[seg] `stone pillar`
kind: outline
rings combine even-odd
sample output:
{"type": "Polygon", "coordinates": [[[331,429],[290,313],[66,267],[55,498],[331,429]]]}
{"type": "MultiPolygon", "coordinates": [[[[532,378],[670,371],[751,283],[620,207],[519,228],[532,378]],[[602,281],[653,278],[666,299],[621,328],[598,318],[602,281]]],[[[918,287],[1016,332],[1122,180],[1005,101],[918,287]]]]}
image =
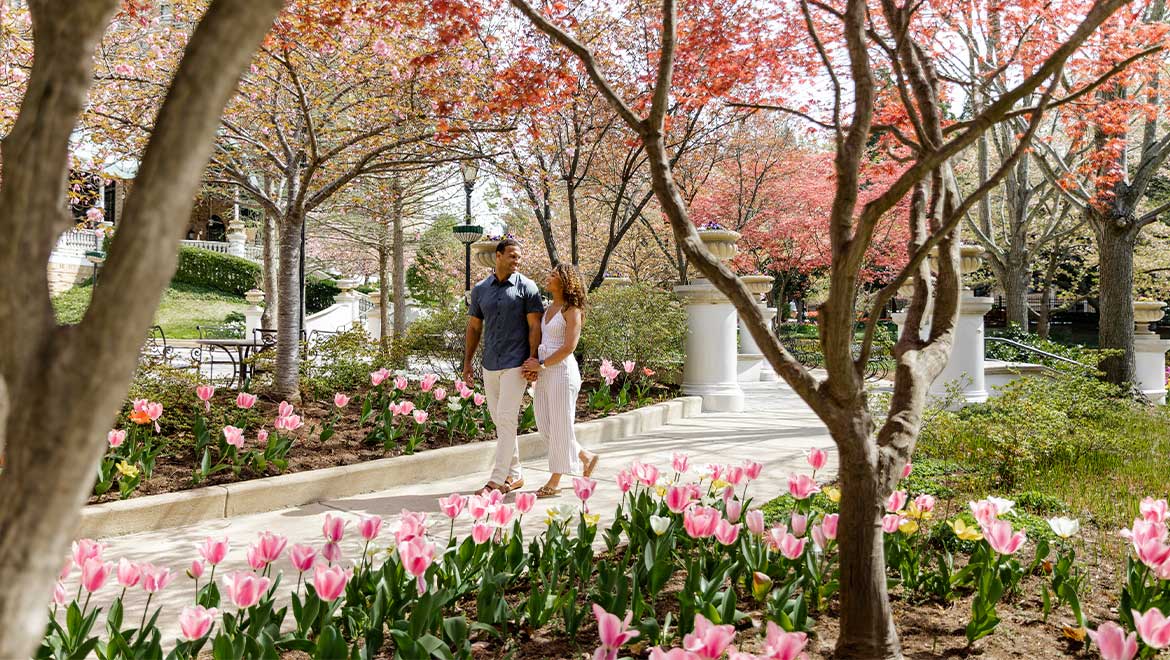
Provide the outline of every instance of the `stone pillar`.
{"type": "MultiPolygon", "coordinates": [[[[984,339],[984,315],[992,308],[994,301],[989,297],[976,297],[971,289],[963,288],[960,294],[959,313],[951,354],[947,365],[931,385],[930,394],[937,397],[945,396],[948,383],[959,382],[962,399],[968,404],[987,401],[989,395],[986,386],[984,367],[985,344],[984,339]]],[[[982,248],[963,246],[961,250],[962,258],[962,272],[966,274],[979,269],[981,262],[982,248]]]]}
{"type": "Polygon", "coordinates": [[[730,301],[708,281],[700,280],[693,284],[678,286],[674,290],[686,307],[688,316],[688,328],[682,390],[684,394],[702,396],[704,412],[741,412],[744,407],[744,394],[737,381],[737,311],[730,301]]]}
{"type": "MultiPolygon", "coordinates": [[[[739,382],[758,382],[763,379],[763,370],[768,366],[757,343],[751,335],[741,317],[739,321],[739,349],[737,359],[737,378],[739,382]]],[[[759,303],[758,296],[768,293],[771,289],[774,277],[765,275],[741,275],[740,279],[751,293],[757,297],[757,304],[766,321],[769,317],[766,312],[766,306],[759,303]]]]}
{"type": "Polygon", "coordinates": [[[365,325],[367,333],[377,341],[381,334],[381,323],[380,316],[381,294],[377,290],[367,295],[373,307],[368,311],[365,325]]]}
{"type": "Polygon", "coordinates": [[[244,294],[248,305],[245,309],[245,338],[253,340],[258,339],[254,331],[262,327],[261,323],[261,319],[263,312],[262,304],[265,298],[264,292],[258,289],[251,289],[244,294]]]}
{"type": "Polygon", "coordinates": [[[1150,324],[1162,319],[1164,303],[1159,301],[1139,301],[1134,303],[1135,325],[1135,373],[1136,385],[1150,402],[1159,405],[1165,405],[1167,392],[1166,386],[1165,355],[1170,348],[1170,341],[1161,339],[1160,336],[1150,330],[1150,324]]]}
{"type": "MultiPolygon", "coordinates": [[[[765,359],[761,361],[760,380],[766,382],[775,382],[779,380],[778,374],[775,371],[770,362],[765,359]]],[[[768,307],[764,304],[761,308],[766,323],[770,328],[777,315],[779,309],[768,307]]]]}
{"type": "MultiPolygon", "coordinates": [[[[929,338],[933,308],[933,300],[928,303],[924,312],[922,320],[920,324],[920,338],[924,341],[929,338]]],[[[906,320],[908,313],[905,311],[891,313],[891,317],[898,329],[898,338],[900,338],[905,327],[906,320]]],[[[913,283],[908,281],[899,288],[898,292],[900,297],[908,301],[912,298],[914,291],[913,283]]]]}
{"type": "Polygon", "coordinates": [[[361,316],[359,298],[353,288],[358,284],[358,280],[346,278],[337,281],[337,285],[342,292],[335,299],[335,304],[345,305],[349,307],[350,319],[347,326],[352,326],[353,323],[359,323],[362,321],[361,316]]]}
{"type": "Polygon", "coordinates": [[[232,231],[227,235],[228,243],[228,254],[234,256],[242,258],[246,258],[246,250],[245,246],[246,240],[246,233],[243,228],[239,223],[232,227],[232,231]]]}

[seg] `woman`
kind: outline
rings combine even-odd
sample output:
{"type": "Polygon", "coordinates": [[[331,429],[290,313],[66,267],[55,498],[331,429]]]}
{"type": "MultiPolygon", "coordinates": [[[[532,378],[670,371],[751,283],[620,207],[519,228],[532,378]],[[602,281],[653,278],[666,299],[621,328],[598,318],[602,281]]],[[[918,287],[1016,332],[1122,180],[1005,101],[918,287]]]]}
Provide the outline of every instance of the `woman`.
{"type": "Polygon", "coordinates": [[[574,353],[581,335],[586,295],[579,272],[572,264],[559,264],[553,268],[545,285],[553,300],[544,313],[541,326],[542,336],[537,359],[531,357],[525,365],[527,371],[536,377],[534,406],[537,425],[549,445],[548,454],[550,478],[535,494],[541,498],[557,496],[560,490],[559,481],[564,474],[582,474],[589,477],[597,464],[598,456],[583,450],[576,440],[574,428],[577,398],[581,388],[581,377],[574,353]]]}

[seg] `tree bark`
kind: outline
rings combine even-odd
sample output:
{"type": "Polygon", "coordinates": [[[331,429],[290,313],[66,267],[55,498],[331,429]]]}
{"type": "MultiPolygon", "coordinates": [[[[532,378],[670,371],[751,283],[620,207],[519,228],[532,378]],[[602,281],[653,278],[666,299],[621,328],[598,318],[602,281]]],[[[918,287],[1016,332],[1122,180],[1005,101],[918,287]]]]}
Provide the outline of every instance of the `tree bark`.
{"type": "Polygon", "coordinates": [[[1106,218],[1093,223],[1098,245],[1099,261],[1099,344],[1101,348],[1120,352],[1121,354],[1105,358],[1100,365],[1108,382],[1116,384],[1133,383],[1135,379],[1134,320],[1132,305],[1134,277],[1133,257],[1138,232],[1132,219],[1125,221],[1106,218]]]}
{"type": "Polygon", "coordinates": [[[301,356],[301,337],[300,316],[303,303],[299,269],[301,247],[300,234],[304,218],[291,212],[280,223],[278,278],[277,286],[280,303],[278,310],[277,350],[274,383],[274,395],[293,403],[298,403],[300,399],[299,379],[301,356]]]}
{"type": "Polygon", "coordinates": [[[160,109],[112,245],[104,273],[81,324],[58,328],[49,305],[46,261],[59,232],[69,224],[61,196],[66,188],[69,142],[89,87],[96,41],[119,4],[114,0],[78,2],[40,0],[28,3],[34,28],[34,61],[17,120],[4,140],[0,198],[0,229],[8,239],[0,247],[0,319],[0,341],[6,348],[0,355],[0,445],[7,465],[0,479],[0,498],[13,504],[0,511],[0,658],[29,658],[45,631],[47,599],[61,566],[81,508],[91,490],[98,461],[106,449],[105,434],[124,399],[146,331],[177,263],[178,243],[210,152],[219,118],[255,45],[267,30],[281,3],[277,0],[215,0],[197,26],[160,109]],[[53,414],[44,414],[46,402],[60,403],[53,414]]]}
{"type": "Polygon", "coordinates": [[[580,262],[579,257],[579,240],[578,217],[576,205],[576,185],[571,183],[566,185],[567,195],[567,201],[570,219],[570,238],[571,260],[572,265],[579,266],[580,262]]]}
{"type": "MultiPolygon", "coordinates": [[[[406,262],[404,254],[403,208],[403,189],[400,177],[395,175],[391,191],[392,196],[393,248],[393,303],[394,307],[393,324],[393,339],[397,340],[403,338],[406,327],[406,262]]],[[[384,350],[388,350],[387,332],[383,330],[383,340],[384,350]]]]}
{"type": "Polygon", "coordinates": [[[262,278],[265,295],[265,308],[261,318],[262,328],[270,330],[275,328],[279,305],[278,269],[279,261],[278,255],[280,242],[279,226],[276,215],[266,211],[263,213],[264,221],[262,265],[262,278]]]}
{"type": "Polygon", "coordinates": [[[1009,255],[1001,281],[1004,288],[1008,326],[1017,325],[1025,331],[1029,330],[1029,314],[1028,293],[1030,285],[1031,275],[1026,255],[1021,259],[1012,258],[1016,255],[1009,255]]]}
{"type": "Polygon", "coordinates": [[[387,284],[390,280],[392,248],[392,232],[391,221],[379,221],[380,230],[378,247],[379,259],[379,291],[380,295],[379,316],[379,335],[377,339],[383,355],[388,355],[390,350],[390,334],[388,330],[390,323],[390,316],[389,311],[391,299],[391,291],[387,284]]]}

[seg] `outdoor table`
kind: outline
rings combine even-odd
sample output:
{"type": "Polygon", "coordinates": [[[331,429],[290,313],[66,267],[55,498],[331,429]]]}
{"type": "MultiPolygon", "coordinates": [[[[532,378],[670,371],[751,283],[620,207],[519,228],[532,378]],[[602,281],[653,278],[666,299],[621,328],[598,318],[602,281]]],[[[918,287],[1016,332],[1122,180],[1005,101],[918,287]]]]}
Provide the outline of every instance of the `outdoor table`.
{"type": "Polygon", "coordinates": [[[238,357],[239,386],[243,387],[247,379],[247,359],[254,349],[263,349],[266,345],[253,339],[234,339],[230,338],[224,339],[209,338],[196,340],[197,344],[213,349],[219,348],[227,352],[234,347],[238,357]]]}

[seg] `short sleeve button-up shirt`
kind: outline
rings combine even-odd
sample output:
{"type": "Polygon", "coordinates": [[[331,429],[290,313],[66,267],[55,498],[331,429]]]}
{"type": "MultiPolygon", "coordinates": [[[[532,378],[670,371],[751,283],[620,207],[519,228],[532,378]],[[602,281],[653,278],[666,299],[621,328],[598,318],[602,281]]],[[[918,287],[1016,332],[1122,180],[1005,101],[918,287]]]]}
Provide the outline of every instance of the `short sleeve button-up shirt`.
{"type": "Polygon", "coordinates": [[[473,287],[468,314],[483,320],[482,361],[484,369],[494,371],[519,367],[530,357],[528,313],[543,313],[543,306],[537,285],[530,279],[518,273],[514,273],[507,279],[500,281],[494,273],[473,287]]]}

